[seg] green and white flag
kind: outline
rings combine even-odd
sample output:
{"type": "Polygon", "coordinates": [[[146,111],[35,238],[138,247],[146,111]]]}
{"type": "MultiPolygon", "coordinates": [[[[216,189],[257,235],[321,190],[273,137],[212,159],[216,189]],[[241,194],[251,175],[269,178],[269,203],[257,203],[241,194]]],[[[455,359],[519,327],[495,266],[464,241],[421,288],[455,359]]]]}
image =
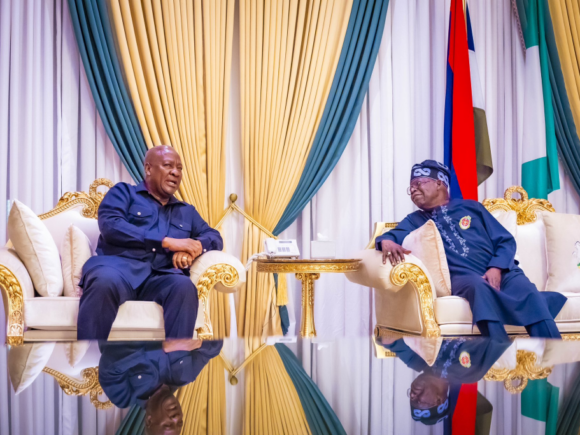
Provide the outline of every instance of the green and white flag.
{"type": "Polygon", "coordinates": [[[525,60],[523,157],[522,172],[522,184],[528,193],[530,197],[547,199],[548,194],[560,188],[559,181],[558,161],[551,88],[549,74],[549,63],[545,34],[544,19],[551,19],[549,13],[543,0],[515,0],[526,47],[525,60]]]}
{"type": "Polygon", "coordinates": [[[547,379],[529,381],[525,389],[521,394],[521,405],[522,427],[521,433],[528,435],[555,435],[557,427],[559,396],[560,388],[549,383],[547,379]]]}

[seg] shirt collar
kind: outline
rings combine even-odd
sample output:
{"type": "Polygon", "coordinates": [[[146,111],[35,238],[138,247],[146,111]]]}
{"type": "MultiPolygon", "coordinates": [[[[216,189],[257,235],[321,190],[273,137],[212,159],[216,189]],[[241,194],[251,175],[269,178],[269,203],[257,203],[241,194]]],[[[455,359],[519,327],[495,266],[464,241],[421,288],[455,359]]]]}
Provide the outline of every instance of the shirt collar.
{"type": "MultiPolygon", "coordinates": [[[[145,181],[141,181],[135,188],[137,193],[144,192],[150,194],[145,185],[145,181]]],[[[180,204],[185,204],[181,201],[180,201],[172,195],[169,200],[167,204],[167,205],[180,204]]]]}

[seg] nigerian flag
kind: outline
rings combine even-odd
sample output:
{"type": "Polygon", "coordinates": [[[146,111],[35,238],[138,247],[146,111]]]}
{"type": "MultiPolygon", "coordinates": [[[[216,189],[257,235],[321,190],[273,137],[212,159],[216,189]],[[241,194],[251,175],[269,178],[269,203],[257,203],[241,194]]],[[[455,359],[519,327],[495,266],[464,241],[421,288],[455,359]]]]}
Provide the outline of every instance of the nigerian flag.
{"type": "Polygon", "coordinates": [[[559,395],[560,388],[549,383],[547,379],[529,381],[521,396],[522,434],[531,435],[555,435],[557,426],[559,395]]]}
{"type": "Polygon", "coordinates": [[[559,189],[559,182],[558,161],[551,88],[549,74],[549,63],[545,34],[545,19],[551,19],[547,8],[543,0],[516,0],[518,13],[525,42],[524,111],[523,157],[522,172],[522,185],[527,191],[530,197],[547,199],[548,194],[559,189]]]}

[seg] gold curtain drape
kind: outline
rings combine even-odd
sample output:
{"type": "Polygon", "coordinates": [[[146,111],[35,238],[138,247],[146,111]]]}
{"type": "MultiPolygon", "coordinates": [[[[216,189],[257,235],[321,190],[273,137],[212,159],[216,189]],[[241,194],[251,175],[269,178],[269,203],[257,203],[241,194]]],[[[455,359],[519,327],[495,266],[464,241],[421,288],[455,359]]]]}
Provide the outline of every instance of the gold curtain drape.
{"type": "MultiPolygon", "coordinates": [[[[280,1],[258,0],[240,0],[240,45],[242,140],[245,210],[269,231],[274,229],[289,202],[298,183],[324,110],[338,62],[352,7],[352,0],[339,0],[330,2],[319,0],[288,0],[280,1]]],[[[257,274],[254,269],[247,276],[246,289],[241,291],[238,312],[238,329],[241,336],[258,337],[281,334],[273,277],[266,274],[257,274]]],[[[254,225],[245,221],[242,262],[263,249],[264,234],[254,225]]],[[[260,344],[259,340],[247,349],[249,353],[260,344]]]]}
{"type": "Polygon", "coordinates": [[[176,392],[176,396],[181,405],[184,416],[184,425],[182,431],[183,434],[226,434],[226,407],[225,384],[225,367],[222,360],[219,356],[210,360],[208,364],[200,373],[197,378],[193,383],[181,388],[176,392]]]}
{"type": "MultiPolygon", "coordinates": [[[[239,0],[240,36],[241,118],[245,211],[269,231],[273,230],[281,217],[297,186],[323,114],[338,63],[352,7],[352,0],[325,1],[321,0],[239,0]]],[[[244,416],[244,434],[301,434],[310,432],[297,392],[275,348],[269,345],[246,368],[246,396],[244,416]]],[[[254,267],[248,274],[245,289],[241,289],[238,310],[238,331],[245,339],[246,358],[260,347],[267,335],[282,335],[273,277],[269,274],[257,274],[254,267]]],[[[263,250],[263,243],[266,236],[258,227],[245,220],[242,262],[246,262],[250,256],[263,250]]]]}
{"type": "MultiPolygon", "coordinates": [[[[185,201],[194,205],[202,217],[213,227],[218,222],[223,211],[225,196],[225,135],[229,96],[235,0],[109,0],[109,8],[122,65],[141,128],[148,147],[163,144],[172,145],[181,156],[184,164],[183,178],[179,193],[185,201]]],[[[182,404],[185,417],[185,434],[214,434],[225,433],[225,393],[224,366],[220,358],[214,358],[202,371],[195,382],[179,390],[177,395],[182,404]]],[[[210,298],[210,308],[213,330],[216,337],[229,336],[230,324],[229,296],[213,291],[210,298]]]]}
{"type": "Polygon", "coordinates": [[[555,35],[557,48],[569,102],[577,130],[580,130],[580,3],[576,0],[549,0],[549,7],[555,35]]]}

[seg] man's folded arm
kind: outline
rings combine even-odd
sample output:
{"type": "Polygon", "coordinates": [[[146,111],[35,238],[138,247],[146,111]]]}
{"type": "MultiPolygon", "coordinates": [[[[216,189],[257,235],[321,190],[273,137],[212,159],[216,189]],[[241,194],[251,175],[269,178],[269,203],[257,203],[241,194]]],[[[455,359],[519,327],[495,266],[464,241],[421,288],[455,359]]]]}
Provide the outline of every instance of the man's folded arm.
{"type": "Polygon", "coordinates": [[[111,188],[102,200],[98,213],[98,221],[100,232],[106,242],[111,245],[133,248],[140,248],[149,251],[162,249],[162,241],[165,236],[155,231],[147,231],[132,224],[128,220],[127,215],[130,203],[130,196],[128,184],[120,183],[111,188]]]}
{"type": "Polygon", "coordinates": [[[219,232],[208,225],[194,208],[191,238],[199,241],[202,245],[202,253],[212,250],[223,250],[223,241],[219,232]]]}
{"type": "Polygon", "coordinates": [[[402,245],[403,241],[408,234],[417,228],[411,221],[408,216],[397,225],[397,227],[380,236],[376,238],[375,249],[381,251],[381,242],[385,240],[389,240],[394,242],[398,244],[398,245],[402,245]]]}

